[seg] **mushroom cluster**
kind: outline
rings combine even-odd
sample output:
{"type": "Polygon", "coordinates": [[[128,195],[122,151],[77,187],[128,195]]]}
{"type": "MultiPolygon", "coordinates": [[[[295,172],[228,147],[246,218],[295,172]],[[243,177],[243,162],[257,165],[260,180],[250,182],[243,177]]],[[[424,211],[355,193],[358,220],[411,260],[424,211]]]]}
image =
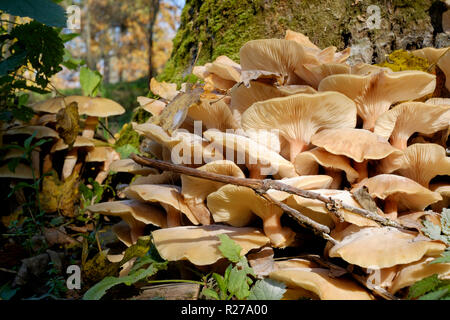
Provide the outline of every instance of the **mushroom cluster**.
{"type": "MultiPolygon", "coordinates": [[[[334,46],[322,49],[313,44],[305,35],[288,30],[285,39],[250,40],[240,48],[240,65],[223,55],[203,66],[195,66],[192,73],[204,81],[191,88],[185,83],[179,92],[175,85],[151,79],[151,89],[162,100],[140,99],[141,106],[154,115],[144,124],[133,124],[133,129],[150,140],[148,152],[158,159],[211,173],[238,178],[269,179],[303,190],[308,190],[341,204],[334,212],[322,201],[271,189],[265,197],[251,188],[188,175],[146,168],[129,159],[113,162],[109,168],[137,175],[122,192],[127,199],[89,206],[88,210],[107,215],[120,216],[124,220],[114,227],[119,238],[128,246],[150,229],[155,246],[163,258],[170,261],[187,260],[198,266],[212,265],[221,258],[217,234],[227,234],[242,246],[242,255],[267,245],[276,248],[277,256],[284,257],[282,248],[293,248],[302,253],[301,228],[294,227],[294,222],[283,217],[284,211],[276,202],[283,203],[331,230],[329,235],[336,241],[327,241],[322,255],[324,260],[342,259],[354,269],[359,268],[366,283],[393,294],[432,273],[449,277],[450,263],[430,264],[426,263],[442,253],[450,245],[443,240],[429,238],[422,232],[423,220],[439,225],[439,218],[448,205],[450,162],[448,143],[450,128],[449,75],[445,90],[436,88],[436,69],[448,74],[450,51],[442,49],[437,53],[431,48],[410,53],[428,60],[431,72],[409,70],[395,72],[387,68],[366,64],[348,65],[349,48],[338,53],[334,46]],[[381,225],[376,221],[343,208],[342,204],[370,211],[379,217],[392,220],[410,230],[381,225]]],[[[275,263],[268,277],[285,282],[289,289],[286,296],[304,296],[322,299],[374,299],[373,294],[349,277],[333,276],[328,268],[306,259],[288,259],[275,263]]]]}

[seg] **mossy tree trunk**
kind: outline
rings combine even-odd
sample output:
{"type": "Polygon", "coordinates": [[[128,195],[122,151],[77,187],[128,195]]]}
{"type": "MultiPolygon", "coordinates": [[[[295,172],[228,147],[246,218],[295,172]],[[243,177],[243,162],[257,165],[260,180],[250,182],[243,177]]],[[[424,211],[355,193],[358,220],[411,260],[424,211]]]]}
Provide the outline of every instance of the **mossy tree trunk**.
{"type": "Polygon", "coordinates": [[[246,41],[264,38],[283,38],[286,29],[304,33],[319,47],[335,46],[341,50],[349,46],[353,49],[349,62],[354,63],[360,61],[371,63],[382,62],[387,54],[396,49],[411,49],[429,46],[442,47],[450,45],[449,37],[442,29],[442,13],[447,10],[445,3],[437,0],[203,0],[186,0],[186,4],[182,12],[180,27],[173,41],[173,52],[163,72],[157,79],[178,82],[185,81],[191,72],[194,64],[201,65],[212,60],[221,55],[226,55],[239,63],[239,49],[246,41]],[[376,17],[378,10],[380,19],[376,17]]]}

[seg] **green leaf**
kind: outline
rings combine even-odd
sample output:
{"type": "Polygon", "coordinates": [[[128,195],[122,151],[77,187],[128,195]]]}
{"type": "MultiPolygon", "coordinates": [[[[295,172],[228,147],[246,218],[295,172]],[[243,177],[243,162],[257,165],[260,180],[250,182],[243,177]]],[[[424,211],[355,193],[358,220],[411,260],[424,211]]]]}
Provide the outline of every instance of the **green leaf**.
{"type": "Polygon", "coordinates": [[[258,280],[255,284],[250,291],[250,295],[248,296],[248,300],[281,300],[283,296],[286,291],[286,285],[282,282],[276,281],[272,279],[265,279],[261,280],[258,280]]]}
{"type": "Polygon", "coordinates": [[[421,296],[433,290],[438,287],[441,281],[439,279],[437,274],[434,274],[415,283],[409,288],[408,298],[413,299],[421,296]]]}
{"type": "Polygon", "coordinates": [[[13,172],[14,174],[15,172],[15,170],[19,164],[20,160],[20,158],[11,158],[8,162],[7,164],[8,166],[9,171],[13,172]]]}
{"type": "Polygon", "coordinates": [[[131,259],[135,257],[142,257],[146,255],[150,248],[151,243],[151,239],[150,236],[143,236],[138,238],[137,243],[127,248],[122,259],[120,263],[120,265],[122,265],[127,262],[131,259]]]}
{"type": "Polygon", "coordinates": [[[447,295],[448,295],[450,288],[450,286],[447,286],[434,291],[420,297],[418,300],[438,300],[442,298],[447,295]]]}
{"type": "Polygon", "coordinates": [[[0,10],[4,11],[12,15],[23,17],[29,17],[49,26],[56,27],[66,27],[66,21],[67,19],[65,10],[60,6],[56,4],[50,0],[0,0],[0,10]]]}
{"type": "Polygon", "coordinates": [[[249,288],[249,286],[247,282],[247,273],[243,270],[238,270],[236,267],[231,270],[229,277],[228,286],[228,291],[239,299],[241,300],[247,298],[250,293],[249,288]]]}
{"type": "Polygon", "coordinates": [[[216,273],[213,273],[212,276],[215,280],[217,283],[219,287],[220,292],[225,294],[226,296],[227,288],[227,281],[225,281],[224,277],[216,273]]]}
{"type": "Polygon", "coordinates": [[[95,97],[102,80],[102,76],[98,71],[94,71],[86,67],[82,67],[80,70],[80,82],[83,92],[84,96],[91,96],[95,97]]]}
{"type": "Polygon", "coordinates": [[[144,269],[140,269],[131,274],[131,272],[128,276],[120,277],[121,278],[113,277],[106,277],[98,283],[89,289],[83,296],[83,300],[98,300],[105,294],[107,290],[119,284],[125,284],[129,286],[147,277],[151,276],[155,274],[160,270],[165,270],[167,267],[167,262],[163,263],[155,263],[151,264],[148,268],[144,269]]]}
{"type": "Polygon", "coordinates": [[[24,94],[20,95],[18,100],[19,104],[18,107],[20,107],[24,105],[28,102],[29,98],[29,94],[24,94]]]}
{"type": "Polygon", "coordinates": [[[134,146],[130,144],[126,144],[116,148],[115,150],[120,154],[120,158],[123,159],[124,159],[128,158],[131,153],[139,154],[139,150],[134,146]]]}
{"type": "Polygon", "coordinates": [[[16,70],[18,68],[23,64],[24,64],[25,60],[27,54],[25,50],[21,52],[17,53],[7,58],[0,62],[0,76],[6,75],[7,74],[12,71],[16,70]]]}
{"type": "Polygon", "coordinates": [[[59,35],[61,39],[64,43],[68,42],[81,35],[78,33],[74,33],[62,34],[60,33],[59,35]]]}
{"type": "Polygon", "coordinates": [[[442,254],[443,255],[439,257],[430,262],[429,264],[444,263],[450,263],[450,251],[446,251],[442,254]]]}
{"type": "Polygon", "coordinates": [[[4,284],[4,285],[0,287],[0,300],[9,300],[16,294],[19,289],[19,288],[12,289],[8,282],[4,284]]]}
{"type": "Polygon", "coordinates": [[[81,65],[85,64],[85,62],[83,59],[79,59],[73,58],[73,57],[69,50],[65,49],[64,48],[64,52],[62,65],[71,70],[75,70],[76,69],[81,65]]]}
{"type": "Polygon", "coordinates": [[[205,296],[213,299],[220,300],[219,296],[216,291],[213,290],[209,288],[203,288],[202,293],[205,296]]]}
{"type": "Polygon", "coordinates": [[[221,242],[221,243],[218,247],[223,256],[232,262],[236,263],[240,261],[240,253],[242,249],[237,243],[232,240],[229,236],[225,234],[222,234],[218,236],[221,242]]]}
{"type": "Polygon", "coordinates": [[[244,270],[247,274],[255,276],[254,270],[249,266],[247,258],[244,256],[242,256],[239,261],[236,265],[238,267],[244,270]]]}

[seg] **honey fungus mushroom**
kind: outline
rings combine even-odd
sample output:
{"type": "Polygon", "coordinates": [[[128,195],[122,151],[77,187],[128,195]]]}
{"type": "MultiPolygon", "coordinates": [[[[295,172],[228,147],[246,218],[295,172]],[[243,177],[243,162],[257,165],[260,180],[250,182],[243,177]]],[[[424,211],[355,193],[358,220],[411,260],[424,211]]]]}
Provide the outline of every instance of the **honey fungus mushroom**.
{"type": "Polygon", "coordinates": [[[242,248],[240,254],[244,255],[249,251],[253,249],[259,248],[267,244],[269,240],[264,234],[257,229],[245,227],[239,228],[214,224],[206,226],[188,226],[160,229],[152,232],[153,241],[159,254],[166,260],[171,261],[188,260],[197,266],[211,265],[224,257],[218,248],[221,242],[218,236],[222,234],[226,234],[242,248]]]}
{"type": "Polygon", "coordinates": [[[298,94],[285,97],[272,99],[255,103],[242,114],[242,127],[246,130],[270,130],[274,128],[278,129],[281,136],[288,141],[290,148],[290,160],[293,162],[298,153],[307,150],[312,136],[321,129],[342,128],[354,128],[356,125],[356,110],[355,103],[340,93],[334,92],[325,92],[316,94],[298,94]]]}
{"type": "Polygon", "coordinates": [[[344,74],[331,75],[325,78],[320,82],[319,91],[338,91],[355,101],[358,115],[363,119],[363,128],[372,131],[379,116],[388,110],[392,104],[397,102],[417,99],[433,92],[436,85],[436,76],[424,72],[411,70],[395,72],[389,72],[385,70],[367,74],[366,75],[344,74]]]}
{"type": "Polygon", "coordinates": [[[265,235],[270,239],[273,246],[282,248],[287,246],[293,242],[295,237],[295,233],[290,228],[281,226],[280,218],[284,212],[280,208],[257,194],[250,188],[232,185],[229,184],[222,187],[215,192],[208,195],[207,200],[207,205],[212,215],[215,222],[222,222],[237,227],[241,227],[247,225],[253,218],[255,214],[263,220],[263,227],[265,235]]]}

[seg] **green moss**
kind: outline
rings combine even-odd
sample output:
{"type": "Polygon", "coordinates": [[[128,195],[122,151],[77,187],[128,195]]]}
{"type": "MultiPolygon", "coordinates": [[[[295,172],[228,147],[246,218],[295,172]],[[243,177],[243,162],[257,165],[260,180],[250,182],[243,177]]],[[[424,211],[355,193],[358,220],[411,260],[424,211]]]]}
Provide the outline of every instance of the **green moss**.
{"type": "Polygon", "coordinates": [[[129,144],[139,149],[140,141],[140,135],[135,131],[133,129],[131,124],[125,124],[122,128],[119,133],[119,138],[116,142],[114,146],[115,148],[129,144]]]}
{"type": "Polygon", "coordinates": [[[407,51],[403,50],[396,50],[389,55],[387,61],[376,65],[383,67],[388,67],[394,71],[413,70],[418,70],[426,72],[430,66],[427,60],[413,55],[407,51]]]}

